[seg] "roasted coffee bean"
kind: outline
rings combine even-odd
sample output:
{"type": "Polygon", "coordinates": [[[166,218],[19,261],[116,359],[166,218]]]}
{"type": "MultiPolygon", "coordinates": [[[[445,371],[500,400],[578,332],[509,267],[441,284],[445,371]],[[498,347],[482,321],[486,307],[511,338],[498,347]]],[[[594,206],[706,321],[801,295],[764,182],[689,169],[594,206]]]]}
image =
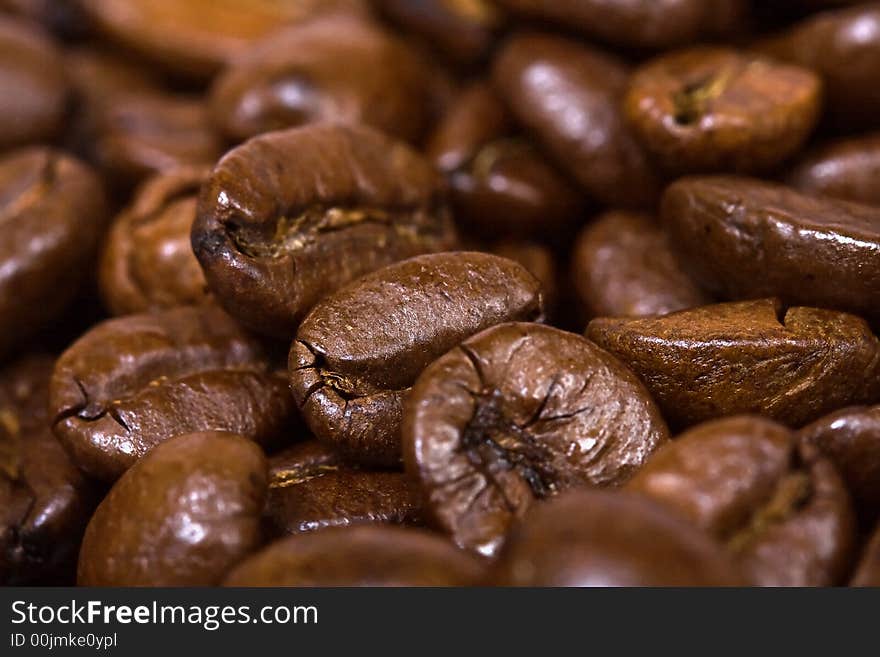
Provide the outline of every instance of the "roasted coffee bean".
{"type": "Polygon", "coordinates": [[[51,139],[60,132],[66,106],[68,87],[64,74],[61,55],[41,28],[34,24],[0,15],[0,113],[0,150],[8,148],[51,139]]]}
{"type": "Polygon", "coordinates": [[[850,584],[851,586],[864,587],[880,587],[880,524],[867,545],[855,574],[850,584]]]}
{"type": "Polygon", "coordinates": [[[267,461],[258,445],[234,433],[212,431],[178,436],[158,446],[123,475],[100,505],[88,525],[79,556],[78,584],[85,586],[203,586],[217,584],[234,565],[260,546],[260,513],[265,499],[267,483],[267,461]]]}
{"type": "Polygon", "coordinates": [[[624,483],[668,436],[663,419],[644,387],[624,365],[580,336],[537,324],[511,323],[490,328],[461,344],[426,368],[415,384],[405,406],[403,441],[407,469],[424,489],[428,515],[434,524],[450,534],[458,544],[489,556],[496,553],[512,521],[522,516],[536,499],[546,498],[568,489],[583,486],[614,486],[624,483]]]}
{"type": "Polygon", "coordinates": [[[735,586],[745,584],[745,580],[722,546],[681,518],[648,499],[624,492],[596,491],[576,491],[535,506],[513,531],[494,570],[495,584],[520,586],[576,586],[580,587],[633,586],[735,586]]]}
{"type": "Polygon", "coordinates": [[[274,530],[279,533],[288,534],[301,533],[331,527],[370,523],[418,524],[420,520],[420,491],[403,473],[390,471],[367,471],[346,463],[323,443],[314,440],[291,447],[269,460],[269,488],[267,504],[267,515],[274,530]]]}
{"type": "Polygon", "coordinates": [[[327,11],[364,12],[362,0],[301,0],[280,2],[276,0],[177,0],[171,3],[153,0],[81,0],[80,3],[93,23],[112,39],[178,74],[208,77],[228,59],[245,50],[252,42],[286,24],[302,21],[327,11]]]}
{"type": "Polygon", "coordinates": [[[494,244],[490,249],[492,253],[519,263],[540,282],[546,315],[552,317],[559,297],[559,284],[557,268],[554,256],[550,249],[545,246],[533,242],[508,240],[494,244]]]}
{"type": "Polygon", "coordinates": [[[785,32],[762,43],[760,49],[772,55],[814,70],[824,78],[827,109],[831,118],[841,126],[850,129],[856,125],[875,127],[880,125],[880,90],[876,84],[880,71],[880,3],[870,2],[853,7],[829,11],[808,17],[785,32]]]}
{"type": "Polygon", "coordinates": [[[380,269],[343,288],[319,303],[300,325],[289,359],[291,390],[307,424],[318,438],[335,445],[354,461],[387,466],[400,463],[400,424],[404,399],[414,381],[430,362],[472,335],[490,326],[509,321],[540,321],[543,317],[543,303],[539,282],[521,266],[511,260],[476,252],[455,252],[420,256],[380,269]]]}
{"type": "Polygon", "coordinates": [[[755,412],[796,428],[846,405],[880,401],[880,343],[861,318],[829,310],[800,307],[785,309],[774,299],[718,304],[679,312],[656,318],[598,318],[589,323],[586,336],[615,355],[641,377],[671,425],[682,427],[729,415],[755,412]]]}
{"type": "Polygon", "coordinates": [[[83,469],[97,477],[113,481],[159,443],[178,434],[210,430],[233,431],[263,444],[276,440],[290,419],[293,404],[283,374],[274,370],[263,348],[224,313],[214,306],[176,308],[153,314],[133,315],[105,321],[95,326],[68,349],[57,361],[50,388],[50,411],[55,433],[83,469]]]}
{"type": "Polygon", "coordinates": [[[200,186],[210,171],[202,168],[183,168],[159,175],[145,183],[137,193],[131,204],[114,222],[104,247],[99,274],[101,293],[106,305],[114,315],[122,315],[203,302],[206,298],[206,284],[202,270],[192,251],[190,237],[200,186]]]}
{"type": "Polygon", "coordinates": [[[382,15],[414,35],[423,38],[455,62],[465,64],[476,62],[484,58],[492,44],[495,31],[501,26],[502,18],[495,3],[491,0],[405,0],[372,0],[372,4],[382,15]]]}
{"type": "Polygon", "coordinates": [[[813,129],[820,113],[821,83],[817,75],[806,69],[720,47],[696,47],[662,56],[643,65],[633,74],[623,107],[630,126],[643,145],[665,169],[677,173],[713,171],[734,171],[746,173],[771,169],[799,150],[813,129]]]}
{"type": "Polygon", "coordinates": [[[427,155],[448,179],[457,220],[467,231],[486,236],[532,236],[546,239],[579,218],[583,208],[579,194],[543,157],[526,139],[511,132],[507,113],[497,96],[483,83],[476,83],[463,90],[455,100],[447,115],[437,127],[427,145],[427,155]]]}
{"type": "Polygon", "coordinates": [[[615,316],[638,316],[658,315],[711,303],[710,299],[682,270],[665,233],[651,216],[633,212],[612,211],[602,215],[581,231],[572,254],[571,272],[576,293],[588,317],[615,316]]]}
{"type": "Polygon", "coordinates": [[[429,116],[430,72],[418,52],[372,23],[351,16],[338,15],[306,22],[276,33],[256,44],[235,60],[215,82],[211,96],[211,108],[214,119],[229,139],[240,140],[268,131],[322,121],[335,121],[366,124],[407,141],[418,140],[425,130],[429,116]]]}
{"type": "Polygon", "coordinates": [[[706,423],[693,428],[658,450],[627,484],[627,490],[646,495],[681,515],[725,544],[751,582],[763,586],[827,586],[839,584],[847,572],[855,543],[855,521],[848,494],[841,479],[828,459],[820,458],[817,449],[807,446],[799,448],[795,434],[783,426],[757,416],[739,416],[706,423]]]}
{"type": "Polygon", "coordinates": [[[222,153],[222,145],[219,137],[212,128],[206,103],[201,98],[153,92],[134,92],[114,96],[113,101],[97,107],[95,142],[93,146],[93,157],[114,183],[125,189],[155,174],[186,166],[212,166],[222,153]]]}
{"type": "Polygon", "coordinates": [[[659,189],[658,183],[645,155],[625,124],[618,104],[625,91],[629,72],[625,65],[613,56],[573,41],[548,35],[525,34],[512,37],[497,56],[493,66],[493,81],[510,111],[554,157],[557,161],[589,194],[603,202],[628,207],[649,205],[655,201],[659,189]]]}
{"type": "Polygon", "coordinates": [[[219,163],[204,186],[192,237],[192,246],[205,271],[209,286],[229,312],[256,331],[291,338],[305,313],[323,297],[356,278],[388,264],[421,253],[445,250],[454,245],[455,237],[438,178],[426,161],[402,143],[392,141],[369,128],[331,124],[318,124],[259,136],[228,153],[219,163]]]}
{"type": "Polygon", "coordinates": [[[458,549],[439,536],[417,529],[406,529],[388,526],[359,526],[344,528],[332,528],[279,540],[243,562],[225,580],[225,586],[253,587],[428,586],[463,586],[481,583],[485,576],[482,561],[458,549]]]}
{"type": "Polygon", "coordinates": [[[747,5],[743,0],[654,0],[650,2],[637,2],[613,0],[497,0],[500,5],[525,16],[554,22],[565,28],[579,30],[588,37],[600,39],[614,45],[639,48],[659,48],[685,44],[697,39],[714,36],[726,32],[739,23],[745,16],[747,5]]]}
{"type": "Polygon", "coordinates": [[[822,418],[803,428],[799,434],[803,440],[819,449],[838,469],[862,514],[867,517],[877,517],[880,513],[880,406],[847,408],[822,418]]]}
{"type": "Polygon", "coordinates": [[[872,133],[861,136],[842,139],[827,144],[813,151],[797,162],[787,177],[788,184],[804,192],[838,198],[851,201],[880,206],[880,187],[876,183],[880,175],[880,133],[872,133]]]}
{"type": "Polygon", "coordinates": [[[14,151],[0,157],[0,228],[4,236],[0,240],[0,357],[18,342],[60,315],[74,298],[87,274],[105,228],[108,213],[101,182],[91,169],[79,161],[56,150],[36,147],[14,151]]]}
{"type": "Polygon", "coordinates": [[[683,262],[699,283],[722,298],[737,299],[777,296],[787,305],[806,305],[838,309],[874,318],[880,316],[880,209],[832,199],[813,198],[783,186],[748,178],[719,176],[685,178],[671,185],[664,194],[662,206],[663,221],[683,262]]]}
{"type": "Polygon", "coordinates": [[[0,585],[73,583],[77,551],[87,522],[97,500],[97,490],[74,465],[51,431],[47,410],[48,384],[54,360],[48,355],[33,355],[24,357],[0,372],[0,585]]]}

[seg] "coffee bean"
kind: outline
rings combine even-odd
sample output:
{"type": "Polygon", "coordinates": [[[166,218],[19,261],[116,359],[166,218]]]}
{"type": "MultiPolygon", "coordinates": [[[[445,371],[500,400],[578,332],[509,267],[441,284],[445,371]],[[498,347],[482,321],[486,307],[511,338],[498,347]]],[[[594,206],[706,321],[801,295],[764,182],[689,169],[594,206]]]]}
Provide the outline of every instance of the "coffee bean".
{"type": "Polygon", "coordinates": [[[201,268],[192,251],[190,243],[191,226],[195,218],[198,189],[208,175],[207,169],[183,168],[160,175],[150,180],[138,191],[131,204],[115,221],[106,241],[101,259],[100,286],[105,303],[114,315],[120,315],[204,302],[206,298],[206,284],[201,268]]]}
{"type": "Polygon", "coordinates": [[[845,481],[863,515],[870,518],[880,516],[880,406],[854,407],[841,410],[824,417],[801,429],[800,434],[803,440],[819,449],[823,455],[833,462],[845,481]]]}
{"type": "Polygon", "coordinates": [[[361,462],[387,466],[400,463],[400,425],[403,403],[411,385],[430,362],[475,333],[501,322],[542,319],[543,305],[539,282],[517,263],[488,254],[459,252],[419,256],[381,269],[336,292],[317,305],[303,321],[290,352],[290,380],[292,393],[309,427],[319,439],[335,444],[348,456],[361,462]]]}
{"type": "Polygon", "coordinates": [[[321,298],[358,277],[383,266],[420,253],[445,250],[454,244],[455,237],[436,175],[421,157],[404,145],[363,127],[321,124],[262,135],[227,153],[202,189],[202,197],[192,235],[193,248],[204,269],[209,285],[230,313],[259,332],[290,338],[304,315],[321,298]]]}
{"type": "Polygon", "coordinates": [[[535,242],[507,240],[493,244],[490,249],[492,253],[519,263],[540,282],[546,316],[552,317],[560,295],[560,283],[554,255],[549,248],[535,242]]]}
{"type": "Polygon", "coordinates": [[[424,39],[454,61],[461,64],[474,63],[484,58],[492,45],[494,34],[503,20],[495,3],[489,0],[408,0],[373,0],[372,4],[381,14],[411,33],[424,39]]]}
{"type": "Polygon", "coordinates": [[[260,546],[259,518],[266,492],[266,460],[259,446],[241,436],[224,432],[205,432],[181,435],[158,446],[122,476],[98,508],[88,525],[79,558],[78,584],[82,586],[203,586],[217,584],[236,563],[260,546]]]}
{"type": "Polygon", "coordinates": [[[874,205],[880,205],[880,190],[875,182],[880,174],[880,133],[871,133],[857,137],[846,138],[831,142],[813,151],[797,162],[787,177],[788,184],[804,192],[874,205]]]}
{"type": "Polygon", "coordinates": [[[535,500],[550,497],[569,488],[594,485],[613,486],[624,483],[668,436],[666,427],[647,391],[624,365],[580,336],[536,324],[513,323],[496,326],[469,339],[430,365],[419,377],[407,401],[403,425],[403,441],[407,470],[420,482],[426,497],[427,513],[434,524],[450,534],[459,545],[490,556],[498,550],[511,523],[525,513],[535,500]]]}
{"type": "Polygon", "coordinates": [[[426,148],[428,156],[447,177],[451,190],[451,197],[459,225],[468,232],[491,237],[501,234],[509,236],[531,236],[547,239],[579,218],[582,211],[582,202],[578,193],[542,156],[526,138],[512,133],[506,111],[500,101],[485,84],[477,83],[462,91],[453,102],[449,112],[433,133],[426,148]]]}
{"type": "Polygon", "coordinates": [[[785,304],[828,307],[876,318],[880,301],[880,210],[874,207],[803,195],[787,187],[748,178],[719,176],[684,178],[669,187],[662,198],[662,217],[672,243],[688,269],[703,286],[724,298],[735,299],[780,296],[785,304]]]}
{"type": "Polygon", "coordinates": [[[259,42],[233,61],[214,83],[211,95],[211,109],[216,122],[231,140],[241,140],[267,131],[322,121],[335,121],[367,124],[407,141],[417,140],[424,133],[428,118],[431,72],[418,52],[374,24],[351,16],[335,15],[287,28],[259,42]]]}
{"type": "Polygon", "coordinates": [[[880,3],[867,2],[853,7],[824,12],[806,18],[782,33],[759,44],[759,48],[773,56],[810,68],[822,76],[825,84],[827,108],[831,120],[848,129],[858,126],[877,127],[880,123],[880,95],[877,91],[876,81],[880,71],[880,3]]]}
{"type": "Polygon", "coordinates": [[[248,587],[379,586],[458,586],[479,584],[484,577],[484,566],[477,558],[457,549],[442,538],[422,530],[380,526],[361,526],[345,528],[333,528],[281,539],[245,561],[232,571],[225,581],[226,586],[248,587]]]}
{"type": "Polygon", "coordinates": [[[0,63],[0,148],[5,149],[51,139],[59,133],[62,126],[68,92],[68,86],[64,76],[61,55],[44,31],[38,25],[0,15],[0,50],[4,54],[0,63]]]}
{"type": "Polygon", "coordinates": [[[689,523],[650,500],[630,493],[602,491],[577,491],[535,506],[515,528],[494,569],[496,584],[519,586],[577,586],[581,587],[630,586],[737,586],[745,583],[735,564],[722,547],[689,523]]]}
{"type": "Polygon", "coordinates": [[[279,2],[275,0],[248,0],[244,3],[237,0],[177,0],[171,4],[152,0],[81,0],[81,5],[93,23],[109,37],[174,72],[202,78],[208,77],[231,57],[243,51],[254,41],[287,23],[302,21],[327,11],[364,11],[362,0],[298,0],[294,2],[279,2]]]}
{"type": "Polygon", "coordinates": [[[54,362],[51,356],[29,354],[0,372],[0,585],[69,583],[74,581],[76,556],[85,526],[97,501],[97,490],[74,465],[52,433],[47,413],[48,382],[54,362]]]}
{"type": "Polygon", "coordinates": [[[624,111],[633,130],[643,145],[666,170],[679,173],[721,170],[747,173],[771,169],[800,149],[814,127],[820,113],[821,81],[810,70],[740,53],[733,49],[718,47],[697,47],[662,56],[643,65],[633,74],[624,103],[624,111]]]}
{"type": "Polygon", "coordinates": [[[663,314],[710,303],[710,299],[684,272],[673,251],[666,234],[652,217],[636,212],[611,211],[600,216],[581,231],[574,248],[571,266],[574,287],[588,317],[607,316],[643,316],[663,314]]]}
{"type": "Polygon", "coordinates": [[[818,451],[808,447],[799,449],[795,434],[783,426],[757,416],[739,416],[702,424],[679,436],[659,450],[627,485],[627,490],[644,494],[683,516],[724,543],[753,583],[765,586],[826,586],[838,584],[846,573],[855,543],[855,522],[848,495],[842,481],[829,461],[818,456],[818,451]]]}
{"type": "Polygon", "coordinates": [[[0,358],[12,347],[59,316],[74,299],[95,255],[106,224],[107,208],[101,181],[89,167],[73,158],[53,149],[34,147],[10,152],[0,158],[0,225],[4,234],[0,244],[0,358]]]}
{"type": "Polygon", "coordinates": [[[762,300],[712,305],[679,312],[657,318],[598,318],[589,323],[587,337],[617,356],[640,376],[672,425],[681,427],[732,414],[757,413],[796,428],[846,405],[880,400],[880,343],[861,318],[824,309],[797,307],[784,310],[777,300],[762,300]]]}
{"type": "Polygon", "coordinates": [[[743,0],[655,0],[651,2],[631,2],[611,0],[555,0],[551,3],[544,0],[499,0],[499,4],[525,16],[554,22],[565,28],[578,30],[588,37],[595,38],[620,46],[643,48],[658,48],[685,44],[699,38],[723,33],[740,22],[746,13],[747,5],[743,0]]]}
{"type": "Polygon", "coordinates": [[[867,545],[850,585],[860,587],[880,587],[880,525],[867,545]]]}
{"type": "Polygon", "coordinates": [[[232,431],[264,444],[276,440],[291,418],[292,404],[283,374],[274,370],[264,348],[218,308],[209,306],[176,308],[154,314],[132,315],[99,323],[76,342],[58,359],[50,385],[50,409],[54,432],[84,470],[101,479],[114,480],[157,445],[178,434],[211,430],[232,431]]]}
{"type": "Polygon", "coordinates": [[[553,156],[561,167],[566,171],[592,196],[607,204],[629,207],[651,205],[659,192],[658,182],[642,150],[626,126],[618,104],[626,88],[629,72],[624,63],[611,55],[570,40],[539,34],[523,34],[512,37],[501,50],[493,63],[493,82],[512,114],[553,156]]]}

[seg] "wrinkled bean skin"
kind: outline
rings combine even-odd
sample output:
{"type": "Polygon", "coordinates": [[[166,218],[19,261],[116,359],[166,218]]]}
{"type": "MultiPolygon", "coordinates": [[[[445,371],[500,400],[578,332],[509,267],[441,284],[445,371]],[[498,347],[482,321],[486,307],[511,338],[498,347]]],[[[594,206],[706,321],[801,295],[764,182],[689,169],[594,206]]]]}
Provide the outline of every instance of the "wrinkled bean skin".
{"type": "Polygon", "coordinates": [[[648,48],[660,48],[686,44],[696,39],[725,31],[742,19],[747,5],[741,0],[654,0],[650,2],[634,2],[614,0],[498,0],[500,5],[526,16],[555,22],[569,29],[577,29],[587,36],[625,47],[648,48]]]}
{"type": "Polygon", "coordinates": [[[822,418],[801,429],[799,435],[806,443],[814,446],[836,466],[863,515],[870,518],[880,515],[880,406],[845,408],[822,418]]]}
{"type": "Polygon", "coordinates": [[[787,177],[787,183],[793,187],[807,193],[827,196],[872,205],[880,205],[880,187],[876,183],[880,173],[880,133],[870,133],[862,136],[841,139],[816,149],[797,162],[787,177]]]}
{"type": "Polygon", "coordinates": [[[580,216],[583,203],[578,193],[543,157],[525,138],[513,135],[506,109],[489,87],[482,83],[474,83],[460,92],[447,115],[436,128],[426,147],[427,156],[446,176],[450,186],[452,201],[459,224],[470,232],[491,237],[500,233],[510,236],[532,236],[546,239],[580,216]]]}
{"type": "Polygon", "coordinates": [[[372,4],[378,12],[411,33],[422,37],[455,62],[463,65],[476,62],[484,58],[492,45],[494,34],[502,20],[495,3],[490,0],[372,0],[372,4]]]}
{"type": "Polygon", "coordinates": [[[880,587],[880,525],[867,545],[850,585],[858,587],[880,587]]]}
{"type": "Polygon", "coordinates": [[[206,298],[206,284],[202,270],[192,251],[190,237],[200,186],[208,175],[208,170],[201,168],[183,168],[152,178],[139,189],[131,204],[114,222],[105,244],[100,264],[99,281],[102,298],[113,315],[123,315],[204,302],[206,298]]]}
{"type": "Polygon", "coordinates": [[[830,119],[851,130],[854,126],[877,127],[880,123],[880,91],[876,83],[880,70],[880,3],[869,2],[854,7],[824,12],[806,18],[786,31],[760,44],[759,48],[773,56],[814,70],[823,77],[826,89],[825,96],[830,119]]]}
{"type": "Polygon", "coordinates": [[[633,208],[652,204],[659,192],[659,184],[645,154],[625,124],[618,104],[626,88],[629,71],[622,62],[611,55],[563,38],[538,34],[521,34],[509,39],[494,60],[492,78],[496,89],[515,118],[591,196],[607,204],[633,208]]]}
{"type": "Polygon", "coordinates": [[[682,269],[665,233],[652,217],[636,212],[610,211],[600,216],[582,230],[574,246],[571,268],[573,281],[578,297],[588,317],[659,315],[711,303],[710,297],[697,286],[682,269]]]}
{"type": "Polygon", "coordinates": [[[651,501],[639,496],[622,492],[594,491],[576,491],[536,505],[513,531],[493,571],[495,583],[503,585],[555,587],[706,586],[742,586],[746,581],[722,546],[684,520],[651,501]]]}
{"type": "Polygon", "coordinates": [[[22,358],[0,372],[0,586],[67,583],[74,580],[76,556],[85,526],[97,501],[97,490],[74,465],[51,431],[47,413],[48,383],[54,361],[50,356],[33,355],[22,358]]]}
{"type": "Polygon", "coordinates": [[[661,210],[664,225],[685,267],[703,287],[725,299],[746,299],[778,295],[786,305],[805,305],[838,309],[876,319],[880,305],[880,209],[833,199],[809,197],[784,186],[748,178],[720,176],[682,178],[664,192],[661,210]]]}
{"type": "Polygon", "coordinates": [[[64,76],[61,55],[44,32],[37,25],[0,15],[0,148],[4,149],[50,139],[58,134],[62,126],[68,92],[68,86],[64,76]]]}
{"type": "Polygon", "coordinates": [[[267,131],[322,121],[334,121],[365,124],[407,141],[416,141],[423,133],[427,125],[431,74],[417,52],[378,26],[361,19],[338,15],[304,23],[273,34],[238,57],[214,83],[211,95],[211,109],[215,121],[230,140],[239,141],[267,131]]]}
{"type": "Polygon", "coordinates": [[[0,243],[0,357],[17,343],[59,316],[73,300],[88,272],[90,262],[98,248],[107,220],[108,209],[101,181],[88,166],[73,158],[53,149],[34,147],[10,152],[0,158],[0,228],[4,236],[0,243]]]}
{"type": "Polygon", "coordinates": [[[675,511],[725,544],[752,582],[764,586],[830,586],[839,584],[846,573],[855,544],[855,519],[844,484],[828,460],[820,458],[814,449],[798,449],[794,433],[783,426],[756,416],[739,416],[702,424],[681,435],[658,451],[627,485],[627,490],[643,494],[675,511]]]}
{"type": "Polygon", "coordinates": [[[634,72],[623,105],[625,115],[638,139],[664,169],[677,173],[720,171],[750,172],[770,170],[800,149],[818,120],[821,102],[821,80],[807,69],[742,54],[730,48],[697,47],[671,53],[650,61],[634,72]]]}
{"type": "Polygon", "coordinates": [[[280,2],[273,0],[177,0],[171,3],[160,0],[81,0],[80,4],[97,27],[111,39],[178,74],[185,74],[199,78],[207,78],[231,57],[243,51],[253,42],[284,24],[302,21],[328,11],[363,12],[362,0],[297,0],[293,2],[280,2]]]}
{"type": "Polygon", "coordinates": [[[589,323],[586,336],[616,356],[640,376],[672,426],[685,427],[707,420],[735,414],[757,413],[795,428],[847,405],[877,401],[880,394],[880,344],[864,321],[855,316],[822,309],[795,307],[784,312],[777,300],[762,300],[719,304],[683,311],[656,318],[598,318],[589,323]]]}
{"type": "Polygon", "coordinates": [[[480,560],[456,548],[440,537],[422,530],[367,525],[342,528],[332,528],[279,540],[243,562],[231,572],[224,582],[226,586],[249,587],[323,587],[464,586],[479,584],[485,577],[484,566],[480,560]]]}
{"type": "Polygon", "coordinates": [[[100,505],[88,525],[79,558],[78,584],[83,586],[215,586],[235,564],[259,547],[261,539],[259,519],[267,488],[266,460],[259,446],[241,436],[224,432],[203,432],[178,436],[160,445],[123,475],[100,505]]]}
{"type": "Polygon", "coordinates": [[[542,321],[543,300],[539,282],[517,262],[474,251],[422,255],[387,267],[366,276],[330,296],[316,306],[300,326],[289,357],[291,391],[308,426],[318,439],[331,443],[352,459],[382,467],[400,464],[400,424],[404,400],[413,382],[429,363],[470,336],[496,324],[509,321],[542,321]]]}
{"type": "Polygon", "coordinates": [[[95,160],[117,186],[127,189],[153,175],[186,166],[212,166],[222,153],[221,140],[212,127],[206,103],[199,98],[154,92],[133,92],[115,96],[113,102],[102,104],[98,109],[96,120],[96,140],[92,146],[95,160]]]}
{"type": "Polygon", "coordinates": [[[153,314],[131,315],[101,322],[80,338],[57,361],[50,385],[50,410],[53,430],[81,468],[96,477],[112,481],[162,441],[182,433],[213,430],[232,431],[265,445],[275,441],[291,419],[293,407],[283,374],[274,370],[262,346],[215,306],[176,308],[153,314]]]}
{"type": "Polygon", "coordinates": [[[406,403],[403,426],[403,445],[407,471],[420,482],[426,498],[426,512],[433,524],[450,534],[457,544],[488,556],[496,553],[511,522],[522,517],[535,500],[548,497],[574,487],[615,486],[624,483],[668,437],[667,428],[648,393],[634,375],[615,358],[577,335],[535,324],[511,323],[496,326],[472,337],[430,365],[418,378],[406,403]]]}
{"type": "Polygon", "coordinates": [[[226,154],[204,185],[192,234],[192,247],[205,272],[209,286],[232,315],[255,330],[280,337],[292,337],[303,316],[321,298],[358,277],[393,262],[422,253],[446,250],[455,244],[455,236],[447,208],[442,201],[439,178],[424,159],[406,146],[367,128],[329,124],[319,124],[258,136],[226,154]]]}

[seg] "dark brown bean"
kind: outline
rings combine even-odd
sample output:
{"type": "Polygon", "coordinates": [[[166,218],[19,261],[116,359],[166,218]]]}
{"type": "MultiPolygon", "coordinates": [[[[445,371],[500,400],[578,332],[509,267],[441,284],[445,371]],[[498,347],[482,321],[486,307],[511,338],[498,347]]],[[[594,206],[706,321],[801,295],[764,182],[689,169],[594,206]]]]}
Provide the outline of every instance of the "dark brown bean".
{"type": "Polygon", "coordinates": [[[799,449],[795,435],[787,428],[757,416],[740,416],[702,424],[679,436],[659,450],[627,485],[627,490],[646,495],[681,515],[725,544],[753,583],[763,586],[827,586],[840,584],[848,569],[855,544],[855,520],[848,494],[841,479],[829,461],[818,456],[818,451],[808,447],[799,449]]]}
{"type": "Polygon", "coordinates": [[[682,269],[664,232],[652,217],[634,212],[611,211],[602,215],[582,230],[573,249],[571,268],[574,287],[588,317],[613,316],[639,316],[658,315],[710,303],[710,297],[696,286],[682,269]]]}
{"type": "Polygon", "coordinates": [[[210,286],[228,311],[255,330],[281,337],[292,337],[301,319],[316,302],[357,277],[391,263],[421,253],[445,250],[454,244],[455,237],[438,178],[426,161],[404,145],[365,127],[317,124],[256,137],[225,155],[203,188],[197,219],[193,227],[192,244],[210,286]]]}
{"type": "Polygon", "coordinates": [[[517,262],[521,265],[540,282],[546,315],[552,318],[560,295],[560,284],[555,257],[552,251],[547,247],[537,243],[525,241],[506,240],[492,245],[490,250],[494,254],[517,262]]]}
{"type": "Polygon", "coordinates": [[[872,205],[880,205],[880,187],[876,183],[880,175],[880,132],[837,140],[814,150],[796,163],[787,178],[788,184],[804,192],[832,197],[872,205]]]}
{"type": "Polygon", "coordinates": [[[91,169],[79,161],[60,152],[45,148],[28,148],[8,153],[0,159],[0,229],[3,235],[0,245],[0,357],[14,345],[59,316],[74,298],[87,275],[107,222],[107,206],[101,182],[91,169]]]}
{"type": "Polygon", "coordinates": [[[428,122],[431,73],[418,52],[371,22],[346,15],[335,15],[306,22],[275,33],[254,45],[230,64],[224,73],[215,80],[211,94],[211,108],[214,119],[228,138],[237,141],[268,131],[322,121],[337,121],[370,125],[388,134],[409,141],[420,139],[428,122]]]}
{"type": "Polygon", "coordinates": [[[475,251],[422,255],[384,268],[362,278],[321,301],[303,321],[290,352],[290,381],[293,394],[309,427],[318,438],[336,445],[351,459],[384,467],[400,463],[400,425],[403,403],[411,385],[430,362],[475,333],[501,322],[542,320],[543,304],[539,282],[516,262],[475,251]]]}
{"type": "Polygon", "coordinates": [[[806,69],[720,47],[696,47],[664,55],[643,65],[633,74],[623,107],[630,125],[642,144],[666,170],[678,173],[714,171],[736,171],[746,173],[771,169],[799,150],[815,126],[821,107],[821,81],[814,73],[806,69]]]}
{"type": "Polygon", "coordinates": [[[602,491],[577,491],[535,506],[515,528],[499,559],[494,572],[495,582],[501,585],[570,587],[645,586],[737,586],[745,583],[736,566],[720,545],[686,521],[649,500],[629,493],[602,491]]]}
{"type": "Polygon", "coordinates": [[[232,431],[264,444],[275,441],[290,420],[293,406],[283,373],[274,370],[262,346],[216,306],[174,308],[155,314],[131,315],[98,323],[60,356],[50,386],[50,409],[54,432],[84,470],[107,481],[115,479],[158,444],[178,434],[211,430],[232,431]]]}
{"type": "Polygon", "coordinates": [[[589,324],[586,336],[618,357],[641,377],[672,425],[682,427],[732,414],[757,413],[796,428],[832,411],[851,404],[880,400],[880,344],[862,318],[824,309],[797,307],[784,311],[778,301],[767,299],[714,305],[674,313],[658,318],[597,318],[589,324]]]}
{"type": "Polygon", "coordinates": [[[850,585],[858,587],[880,587],[880,524],[874,533],[866,547],[850,585]]]}
{"type": "Polygon", "coordinates": [[[485,576],[482,561],[456,548],[441,537],[421,530],[367,525],[347,528],[333,528],[279,540],[239,565],[225,580],[225,586],[251,587],[428,586],[464,586],[480,583],[485,576]]]}
{"type": "Polygon", "coordinates": [[[152,178],[141,187],[126,210],[116,219],[106,240],[100,264],[99,281],[102,298],[112,314],[121,315],[203,302],[207,299],[206,284],[202,270],[192,251],[190,237],[200,186],[208,176],[208,170],[203,168],[182,168],[152,178]]]}
{"type": "Polygon", "coordinates": [[[0,373],[0,585],[45,584],[55,585],[74,582],[76,557],[86,523],[97,501],[97,490],[74,465],[51,431],[47,410],[48,384],[54,361],[49,355],[30,355],[18,360],[0,373]]]}
{"type": "Polygon", "coordinates": [[[407,469],[420,483],[426,496],[426,512],[434,524],[451,535],[458,544],[489,556],[497,552],[511,523],[524,514],[536,499],[547,498],[570,488],[595,485],[612,486],[624,483],[668,436],[665,423],[643,385],[619,361],[580,336],[537,324],[513,323],[496,326],[469,339],[430,365],[419,377],[407,401],[403,426],[403,444],[407,469]]]}
{"type": "Polygon", "coordinates": [[[626,87],[629,71],[623,63],[612,56],[576,42],[548,35],[524,34],[510,38],[496,57],[493,67],[493,82],[512,114],[548,151],[564,169],[592,196],[606,203],[628,207],[648,205],[654,202],[659,190],[658,182],[642,150],[625,125],[619,104],[626,87]]]}
{"type": "Polygon", "coordinates": [[[787,305],[806,305],[838,309],[875,318],[880,312],[880,209],[836,200],[810,197],[783,186],[750,178],[711,176],[684,178],[670,186],[663,195],[662,217],[673,244],[687,269],[701,285],[722,298],[737,299],[777,296],[787,305]]]}
{"type": "Polygon", "coordinates": [[[160,445],[123,475],[100,505],[88,525],[79,558],[78,584],[82,586],[204,586],[217,584],[236,563],[260,546],[260,515],[266,495],[266,460],[260,448],[251,441],[235,434],[223,432],[205,432],[181,435],[160,445]]]}

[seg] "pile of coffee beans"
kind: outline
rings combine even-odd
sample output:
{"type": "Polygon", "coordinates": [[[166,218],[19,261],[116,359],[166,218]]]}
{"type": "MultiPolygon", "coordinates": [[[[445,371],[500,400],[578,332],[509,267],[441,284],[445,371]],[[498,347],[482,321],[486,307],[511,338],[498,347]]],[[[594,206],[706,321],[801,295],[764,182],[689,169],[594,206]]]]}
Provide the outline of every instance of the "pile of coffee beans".
{"type": "Polygon", "coordinates": [[[880,2],[831,0],[0,0],[0,584],[110,586],[880,586],[880,2]]]}

